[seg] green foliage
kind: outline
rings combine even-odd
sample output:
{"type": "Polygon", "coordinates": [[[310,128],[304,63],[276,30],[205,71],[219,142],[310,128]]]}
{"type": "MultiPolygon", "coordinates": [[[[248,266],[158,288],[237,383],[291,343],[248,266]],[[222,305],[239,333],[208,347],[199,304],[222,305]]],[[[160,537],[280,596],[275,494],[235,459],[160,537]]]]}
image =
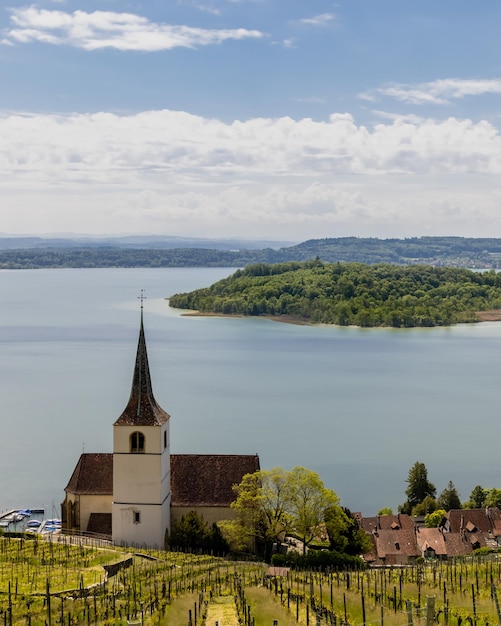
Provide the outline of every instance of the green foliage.
{"type": "Polygon", "coordinates": [[[330,543],[329,547],[331,551],[353,555],[360,555],[369,552],[371,548],[371,542],[369,537],[365,531],[361,529],[349,509],[336,506],[328,508],[325,514],[325,524],[330,543]]]}
{"type": "Polygon", "coordinates": [[[308,240],[297,245],[276,249],[236,249],[240,242],[236,242],[230,248],[217,249],[210,240],[195,242],[183,248],[172,248],[172,243],[159,245],[154,242],[127,244],[118,242],[92,243],[86,244],[69,240],[32,238],[0,238],[0,269],[27,269],[55,267],[240,267],[250,264],[281,263],[319,258],[326,262],[334,263],[342,261],[372,264],[387,263],[406,265],[419,263],[470,268],[500,267],[501,239],[487,238],[427,237],[400,239],[386,239],[345,237],[308,240]]]}
{"type": "Polygon", "coordinates": [[[392,508],[388,507],[383,507],[383,508],[379,510],[377,514],[378,516],[393,515],[393,511],[392,508]]]}
{"type": "Polygon", "coordinates": [[[405,492],[407,496],[407,500],[401,508],[401,512],[416,515],[428,513],[437,508],[436,506],[432,509],[426,510],[426,506],[433,506],[431,500],[426,501],[425,510],[419,513],[415,511],[415,507],[424,502],[426,498],[434,499],[436,494],[436,487],[428,479],[428,473],[425,464],[421,462],[416,462],[410,469],[406,481],[408,486],[405,492]]]}
{"type": "Polygon", "coordinates": [[[501,307],[501,276],[488,273],[477,273],[464,269],[425,266],[365,265],[358,263],[343,263],[329,264],[316,259],[312,261],[282,263],[270,265],[262,263],[250,265],[209,287],[171,296],[169,302],[172,307],[222,314],[286,316],[316,323],[331,323],[342,325],[407,327],[448,325],[460,322],[477,321],[476,312],[501,307]]]}
{"type": "Polygon", "coordinates": [[[364,561],[359,557],[332,551],[325,550],[320,551],[316,550],[310,550],[305,554],[300,554],[296,552],[289,552],[285,555],[279,554],[274,554],[272,558],[272,564],[278,567],[291,567],[297,569],[313,569],[319,571],[323,571],[328,569],[351,570],[362,570],[366,568],[364,561]]]}
{"type": "Polygon", "coordinates": [[[488,554],[497,553],[501,551],[499,548],[493,548],[487,546],[479,548],[478,548],[472,551],[475,556],[484,556],[488,554]]]}
{"type": "Polygon", "coordinates": [[[331,508],[339,505],[339,499],[333,491],[326,488],[317,473],[302,467],[295,467],[290,473],[292,496],[290,503],[291,524],[294,530],[302,540],[305,552],[307,546],[318,536],[320,526],[324,523],[326,511],[331,508]]]}
{"type": "Polygon", "coordinates": [[[462,509],[460,498],[458,493],[452,481],[449,481],[448,485],[441,493],[438,498],[437,503],[439,508],[447,511],[455,509],[462,509]]]}
{"type": "Polygon", "coordinates": [[[180,549],[186,551],[206,553],[211,552],[215,554],[224,554],[228,552],[229,547],[220,530],[215,523],[210,527],[202,516],[195,511],[189,511],[187,514],[182,516],[173,527],[170,537],[170,547],[180,549]]]}
{"type": "Polygon", "coordinates": [[[446,516],[446,511],[443,509],[438,509],[430,513],[425,516],[425,526],[428,528],[433,528],[438,527],[442,520],[446,516]]]}
{"type": "Polygon", "coordinates": [[[236,519],[226,521],[223,526],[223,530],[230,539],[230,543],[240,548],[253,542],[263,545],[265,559],[271,556],[271,547],[273,543],[279,543],[289,533],[293,533],[302,541],[305,549],[318,535],[325,519],[325,513],[329,508],[338,506],[338,497],[333,491],[326,488],[317,473],[302,467],[296,467],[289,471],[279,468],[264,470],[245,475],[240,484],[233,486],[237,497],[231,506],[236,511],[236,519]]]}
{"type": "Polygon", "coordinates": [[[426,515],[433,512],[438,509],[438,503],[436,499],[430,496],[426,496],[423,501],[414,506],[411,511],[411,516],[421,516],[426,515]]]}
{"type": "Polygon", "coordinates": [[[488,490],[486,496],[484,503],[485,507],[494,507],[501,508],[501,489],[491,488],[493,489],[488,490]]]}
{"type": "Polygon", "coordinates": [[[465,503],[464,508],[470,508],[468,509],[478,508],[482,508],[485,506],[485,502],[488,492],[489,491],[478,485],[473,488],[473,489],[470,495],[469,502],[465,503]]]}
{"type": "Polygon", "coordinates": [[[223,529],[233,549],[242,550],[256,541],[260,544],[265,546],[265,552],[271,554],[271,547],[274,542],[279,542],[291,527],[291,502],[292,496],[290,474],[281,468],[274,468],[270,470],[262,470],[244,476],[240,484],[233,487],[237,497],[231,505],[237,515],[236,519],[225,521],[223,525],[223,529]]]}

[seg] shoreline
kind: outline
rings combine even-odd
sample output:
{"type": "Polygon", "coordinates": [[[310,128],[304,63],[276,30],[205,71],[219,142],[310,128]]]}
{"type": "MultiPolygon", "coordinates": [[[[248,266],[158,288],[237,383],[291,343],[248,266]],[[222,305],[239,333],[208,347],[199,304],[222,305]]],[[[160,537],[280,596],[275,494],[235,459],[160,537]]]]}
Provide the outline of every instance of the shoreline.
{"type": "MultiPolygon", "coordinates": [[[[194,317],[202,317],[253,318],[258,318],[283,323],[306,326],[339,326],[335,324],[315,323],[303,319],[290,316],[253,315],[233,314],[229,314],[197,311],[193,310],[185,313],[181,313],[181,316],[194,317]]],[[[486,311],[476,311],[477,322],[497,322],[501,321],[501,309],[495,309],[486,311]]],[[[373,326],[368,328],[395,328],[390,326],[373,326]]],[[[356,328],[363,328],[360,326],[350,326],[356,328]]],[[[458,324],[467,323],[471,322],[458,322],[458,324]]],[[[418,328],[416,326],[409,328],[418,328]]],[[[450,324],[453,326],[457,324],[450,324]]]]}
{"type": "Polygon", "coordinates": [[[210,317],[233,318],[246,318],[267,319],[271,321],[300,325],[321,325],[319,324],[315,324],[306,320],[289,316],[254,315],[232,314],[217,313],[211,312],[189,311],[191,312],[181,313],[181,316],[194,317],[210,317]]]}

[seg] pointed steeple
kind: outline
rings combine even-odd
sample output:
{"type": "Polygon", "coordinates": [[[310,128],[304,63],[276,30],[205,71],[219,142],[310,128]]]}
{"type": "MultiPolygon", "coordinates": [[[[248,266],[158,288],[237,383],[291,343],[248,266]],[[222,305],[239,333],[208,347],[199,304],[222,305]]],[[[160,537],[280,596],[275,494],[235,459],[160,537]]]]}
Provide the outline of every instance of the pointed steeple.
{"type": "Polygon", "coordinates": [[[139,338],[131,391],[130,397],[127,405],[120,417],[116,420],[115,425],[129,425],[154,426],[164,424],[170,417],[168,413],[161,408],[155,399],[152,388],[143,323],[143,307],[142,302],[143,296],[141,296],[141,314],[139,338]]]}

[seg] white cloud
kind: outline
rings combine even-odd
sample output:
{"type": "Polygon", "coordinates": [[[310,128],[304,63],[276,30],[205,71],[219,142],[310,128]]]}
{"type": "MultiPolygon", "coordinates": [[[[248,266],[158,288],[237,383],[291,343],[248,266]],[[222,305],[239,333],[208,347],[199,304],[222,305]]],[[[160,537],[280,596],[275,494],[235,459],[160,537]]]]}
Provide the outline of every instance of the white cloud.
{"type": "Polygon", "coordinates": [[[284,39],[283,41],[272,41],[272,45],[276,45],[278,44],[285,48],[296,48],[296,46],[297,40],[293,37],[292,37],[288,39],[284,39]]]}
{"type": "Polygon", "coordinates": [[[464,79],[450,78],[436,80],[431,82],[414,85],[398,84],[393,84],[360,94],[360,98],[371,101],[377,100],[377,96],[387,96],[411,104],[432,104],[443,105],[450,104],[452,100],[459,99],[469,96],[477,96],[487,94],[501,94],[501,79],[464,79]]]}
{"type": "Polygon", "coordinates": [[[113,48],[121,50],[150,51],[166,50],[178,47],[194,48],[198,46],[222,43],[227,40],[236,40],[262,37],[263,33],[257,30],[237,29],[205,29],[179,25],[173,25],[151,22],[146,18],[135,14],[100,11],[89,13],[78,11],[71,13],[54,10],[42,10],[33,6],[9,10],[13,27],[4,32],[4,39],[11,42],[22,43],[38,42],[56,45],[68,45],[87,50],[93,50],[105,48],[113,48]]]}
{"type": "Polygon", "coordinates": [[[324,13],[310,18],[304,18],[296,21],[299,23],[304,25],[318,27],[322,27],[327,25],[337,18],[333,13],[324,13]]]}
{"type": "Polygon", "coordinates": [[[398,236],[422,233],[433,224],[440,234],[451,232],[447,220],[454,214],[455,234],[489,234],[499,213],[498,179],[501,172],[501,138],[492,124],[452,118],[441,121],[417,118],[398,118],[369,128],[357,124],[350,114],[332,114],[328,120],[258,118],[230,123],[165,109],[123,116],[110,113],[51,115],[5,113],[0,119],[0,199],[2,206],[1,231],[26,233],[27,223],[33,232],[70,231],[91,232],[165,232],[202,235],[269,236],[300,239],[305,237],[344,234],[398,236]]]}

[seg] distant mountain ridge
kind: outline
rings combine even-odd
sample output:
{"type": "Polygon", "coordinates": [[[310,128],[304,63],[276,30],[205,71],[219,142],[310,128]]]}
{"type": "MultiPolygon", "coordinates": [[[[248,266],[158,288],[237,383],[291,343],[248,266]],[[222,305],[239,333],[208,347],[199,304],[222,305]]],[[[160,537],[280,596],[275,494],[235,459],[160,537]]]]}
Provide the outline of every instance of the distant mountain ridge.
{"type": "Polygon", "coordinates": [[[501,238],[425,237],[416,237],[404,239],[387,239],[348,237],[338,238],[312,239],[293,245],[286,242],[263,241],[196,239],[156,236],[114,237],[90,238],[0,237],[0,269],[25,269],[69,267],[240,267],[255,263],[281,263],[291,261],[303,261],[318,258],[326,262],[391,263],[401,265],[426,264],[430,265],[482,269],[501,269],[501,238]]]}
{"type": "Polygon", "coordinates": [[[152,249],[197,248],[228,250],[253,249],[260,249],[269,247],[274,249],[295,244],[294,242],[267,240],[250,240],[234,238],[225,239],[195,238],[176,236],[150,235],[96,236],[85,235],[79,236],[10,236],[0,234],[0,250],[43,248],[48,247],[54,248],[105,247],[152,249]]]}

